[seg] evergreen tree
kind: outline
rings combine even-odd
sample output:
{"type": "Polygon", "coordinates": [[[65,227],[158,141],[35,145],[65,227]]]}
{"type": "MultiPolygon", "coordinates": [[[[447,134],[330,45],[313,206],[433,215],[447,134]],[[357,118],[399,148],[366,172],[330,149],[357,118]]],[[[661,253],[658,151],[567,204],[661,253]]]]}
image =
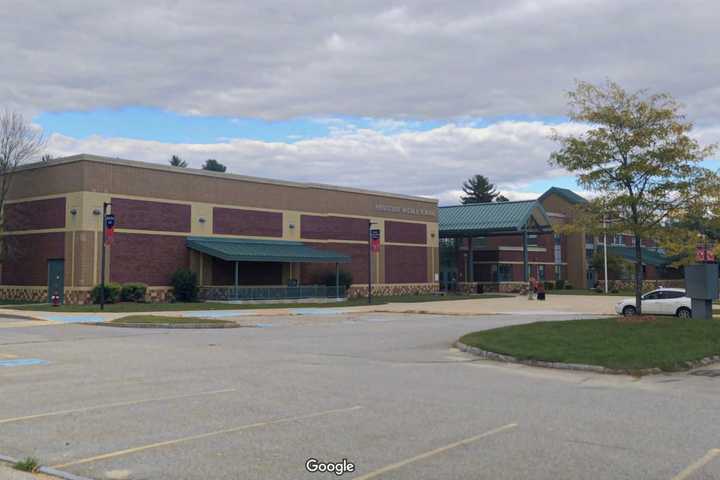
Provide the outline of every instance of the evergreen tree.
{"type": "Polygon", "coordinates": [[[227,167],[214,159],[209,159],[203,164],[202,169],[210,171],[221,172],[225,172],[227,169],[227,167]]]}
{"type": "Polygon", "coordinates": [[[171,159],[169,160],[169,164],[174,167],[186,168],[188,165],[186,161],[182,160],[180,156],[176,155],[172,155],[171,159]]]}
{"type": "Polygon", "coordinates": [[[495,189],[495,185],[490,182],[487,177],[480,175],[475,175],[463,183],[462,189],[464,194],[461,198],[462,204],[483,203],[497,201],[506,201],[508,200],[495,189]]]}

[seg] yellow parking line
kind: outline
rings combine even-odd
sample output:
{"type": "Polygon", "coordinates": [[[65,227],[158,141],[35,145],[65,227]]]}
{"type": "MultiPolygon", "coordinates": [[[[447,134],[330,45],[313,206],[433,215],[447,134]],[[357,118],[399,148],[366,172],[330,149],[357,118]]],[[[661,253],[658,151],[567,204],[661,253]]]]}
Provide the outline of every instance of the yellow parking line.
{"type": "Polygon", "coordinates": [[[687,467],[671,479],[674,480],[685,480],[687,479],[698,470],[706,465],[712,461],[716,457],[720,454],[720,449],[711,449],[701,458],[687,467]]]}
{"type": "Polygon", "coordinates": [[[422,460],[460,446],[468,444],[489,436],[517,427],[517,423],[511,423],[469,438],[432,450],[410,458],[384,467],[356,478],[355,480],[367,480],[375,478],[382,474],[392,471],[417,461],[422,460]]]}
{"type": "Polygon", "coordinates": [[[180,438],[172,440],[149,444],[108,453],[53,466],[52,468],[60,468],[97,461],[161,447],[182,443],[214,436],[262,427],[292,422],[307,419],[338,413],[347,412],[364,408],[361,406],[353,406],[353,407],[329,410],[293,417],[283,418],[239,426],[231,428],[190,436],[180,438]]]}
{"type": "Polygon", "coordinates": [[[111,403],[50,412],[10,418],[0,419],[0,424],[8,423],[27,420],[46,417],[62,415],[73,413],[83,412],[101,409],[125,406],[135,405],[152,402],[188,398],[198,396],[203,396],[227,393],[238,391],[235,389],[225,389],[221,390],[217,390],[186,394],[145,399],[123,402],[111,403]]]}

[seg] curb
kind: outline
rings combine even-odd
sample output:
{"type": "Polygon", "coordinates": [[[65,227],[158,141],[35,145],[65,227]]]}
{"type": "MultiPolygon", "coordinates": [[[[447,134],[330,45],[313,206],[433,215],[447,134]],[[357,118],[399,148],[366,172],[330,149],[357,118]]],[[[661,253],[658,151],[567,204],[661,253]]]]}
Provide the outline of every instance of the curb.
{"type": "Polygon", "coordinates": [[[108,327],[129,328],[144,328],[167,329],[216,329],[239,328],[244,326],[236,323],[220,324],[213,324],[195,323],[179,324],[159,323],[153,324],[131,323],[94,322],[89,324],[91,325],[108,327]]]}
{"type": "MultiPolygon", "coordinates": [[[[459,350],[479,356],[485,359],[509,363],[513,363],[539,367],[600,373],[607,374],[640,376],[667,373],[672,372],[662,370],[656,367],[652,368],[638,369],[615,369],[596,365],[576,364],[520,359],[512,356],[484,350],[464,344],[458,340],[454,344],[459,350]]],[[[708,357],[699,360],[685,363],[686,368],[678,371],[687,371],[699,367],[715,363],[720,362],[720,355],[716,356],[708,357]]]]}
{"type": "MultiPolygon", "coordinates": [[[[55,469],[51,467],[41,466],[34,471],[36,472],[27,472],[30,473],[40,473],[51,476],[59,478],[63,480],[94,480],[87,477],[80,476],[67,472],[55,469]]],[[[11,467],[19,461],[17,459],[0,454],[0,462],[8,463],[11,467]]]]}

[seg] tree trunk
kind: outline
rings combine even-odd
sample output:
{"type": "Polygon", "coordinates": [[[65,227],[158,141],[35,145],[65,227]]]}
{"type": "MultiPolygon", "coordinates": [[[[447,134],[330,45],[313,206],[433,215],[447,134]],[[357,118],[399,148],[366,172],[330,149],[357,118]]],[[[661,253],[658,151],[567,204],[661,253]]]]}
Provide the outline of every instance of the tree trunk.
{"type": "Polygon", "coordinates": [[[642,314],[642,306],[641,301],[643,281],[642,260],[642,250],[641,239],[639,235],[635,235],[635,252],[636,256],[635,267],[635,297],[636,311],[638,315],[642,314]]]}

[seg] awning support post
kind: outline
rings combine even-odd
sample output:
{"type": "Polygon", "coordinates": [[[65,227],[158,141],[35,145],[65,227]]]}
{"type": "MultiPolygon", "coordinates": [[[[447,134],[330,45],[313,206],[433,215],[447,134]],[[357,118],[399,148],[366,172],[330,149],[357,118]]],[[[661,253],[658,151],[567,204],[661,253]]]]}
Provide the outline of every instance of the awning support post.
{"type": "Polygon", "coordinates": [[[468,243],[469,253],[468,257],[469,265],[468,277],[466,281],[471,283],[475,281],[474,276],[475,278],[474,271],[474,259],[473,240],[472,236],[468,238],[468,243]]]}
{"type": "Polygon", "coordinates": [[[239,262],[235,260],[234,265],[234,296],[235,300],[238,300],[238,294],[239,272],[239,262]]]}
{"type": "Polygon", "coordinates": [[[339,264],[340,263],[336,262],[336,299],[340,300],[340,296],[339,277],[339,264]]]}
{"type": "Polygon", "coordinates": [[[527,228],[525,228],[522,235],[523,253],[523,282],[529,282],[528,255],[528,237],[527,228]]]}

